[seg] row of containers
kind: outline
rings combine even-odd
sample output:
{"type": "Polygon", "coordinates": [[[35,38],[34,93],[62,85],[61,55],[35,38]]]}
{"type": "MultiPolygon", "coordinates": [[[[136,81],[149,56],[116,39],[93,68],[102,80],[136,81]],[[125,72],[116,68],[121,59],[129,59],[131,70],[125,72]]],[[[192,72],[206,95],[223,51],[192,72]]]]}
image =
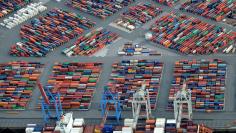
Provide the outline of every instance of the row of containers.
{"type": "Polygon", "coordinates": [[[119,26],[120,27],[127,29],[131,31],[137,28],[139,28],[144,24],[156,17],[162,12],[162,9],[152,5],[150,2],[146,2],[144,3],[140,3],[137,5],[129,7],[128,11],[124,12],[119,19],[115,21],[115,24],[119,26]]]}
{"type": "Polygon", "coordinates": [[[119,56],[132,56],[139,55],[150,56],[148,55],[153,56],[159,56],[162,54],[160,53],[159,52],[155,50],[151,50],[151,49],[144,46],[144,44],[135,43],[131,42],[125,42],[123,46],[119,48],[118,53],[119,56]]]}
{"type": "Polygon", "coordinates": [[[174,74],[174,79],[172,82],[171,87],[169,93],[168,108],[167,106],[168,111],[173,109],[173,102],[175,93],[180,90],[183,83],[184,82],[186,82],[187,86],[187,88],[191,90],[192,102],[192,108],[198,111],[221,111],[224,109],[224,105],[225,95],[224,97],[225,89],[225,83],[227,67],[226,63],[223,61],[218,59],[210,60],[205,60],[201,59],[203,60],[182,60],[178,61],[175,63],[174,74]]]}
{"type": "Polygon", "coordinates": [[[0,3],[0,18],[4,17],[4,16],[8,15],[13,12],[20,9],[21,8],[26,5],[30,3],[31,2],[33,1],[31,0],[1,0],[0,3]]]}
{"type": "Polygon", "coordinates": [[[187,1],[181,5],[180,9],[183,10],[196,14],[200,15],[204,17],[212,19],[216,21],[221,21],[229,15],[236,7],[236,1],[232,0],[189,0],[187,1]]]}
{"type": "Polygon", "coordinates": [[[95,26],[95,22],[92,21],[78,14],[77,14],[59,9],[55,8],[48,12],[47,12],[45,16],[41,16],[32,20],[30,24],[23,25],[20,30],[20,36],[22,40],[21,42],[17,42],[16,44],[12,46],[9,52],[10,55],[15,56],[22,56],[26,57],[33,56],[40,57],[45,56],[51,51],[69,41],[77,36],[82,34],[84,31],[89,29],[95,26]]]}
{"type": "MultiPolygon", "coordinates": [[[[97,83],[98,82],[102,67],[102,63],[97,63],[93,62],[87,63],[70,63],[66,62],[64,63],[56,63],[53,67],[53,71],[51,75],[49,77],[47,84],[44,88],[45,90],[48,89],[52,94],[56,94],[58,92],[60,93],[61,103],[63,108],[66,109],[88,110],[90,106],[94,92],[95,92],[97,83]],[[54,86],[59,85],[59,88],[54,86]]],[[[41,108],[40,102],[37,108],[41,108]]],[[[54,105],[51,105],[50,108],[54,108],[54,105]]]]}
{"type": "Polygon", "coordinates": [[[136,0],[101,0],[97,1],[91,0],[70,0],[66,3],[70,6],[74,8],[92,15],[98,17],[102,19],[106,19],[107,17],[111,16],[116,13],[123,8],[134,2],[136,0]]]}
{"type": "Polygon", "coordinates": [[[83,36],[79,37],[73,45],[66,48],[62,51],[62,53],[69,57],[72,56],[90,56],[94,54],[98,51],[115,41],[119,36],[117,33],[109,31],[109,30],[101,28],[99,28],[83,36]]]}
{"type": "Polygon", "coordinates": [[[158,3],[166,5],[170,7],[172,7],[178,2],[180,1],[178,0],[152,0],[158,3]]]}
{"type": "Polygon", "coordinates": [[[26,62],[20,61],[22,62],[17,62],[1,63],[0,66],[0,110],[22,110],[26,109],[27,105],[31,98],[34,89],[36,85],[36,81],[39,77],[41,73],[43,68],[43,64],[36,62],[26,62]]]}
{"type": "Polygon", "coordinates": [[[217,26],[204,22],[199,19],[191,17],[187,17],[186,15],[172,13],[168,13],[170,14],[165,15],[160,18],[158,18],[154,24],[150,26],[150,31],[151,37],[148,39],[157,44],[160,44],[167,48],[176,50],[177,51],[184,54],[206,54],[219,53],[224,51],[230,47],[232,47],[236,41],[236,32],[228,32],[224,29],[221,27],[217,26]]]}
{"type": "MultiPolygon", "coordinates": [[[[130,126],[120,125],[106,125],[102,126],[96,125],[87,125],[84,119],[78,118],[74,118],[76,119],[64,122],[66,131],[69,133],[213,133],[213,130],[203,125],[200,125],[193,123],[193,121],[186,120],[181,122],[180,128],[176,128],[176,121],[172,119],[160,118],[145,120],[139,121],[137,124],[136,129],[132,129],[130,126]]],[[[37,133],[41,132],[42,133],[60,133],[60,129],[58,125],[52,124],[47,124],[44,126],[42,126],[34,124],[28,124],[25,131],[27,133],[37,133]]]]}
{"type": "MultiPolygon", "coordinates": [[[[174,94],[181,89],[183,81],[187,81],[187,88],[192,91],[192,102],[193,108],[199,111],[222,111],[224,108],[224,94],[225,90],[226,64],[223,60],[216,59],[210,60],[180,60],[175,63],[174,76],[170,90],[167,110],[173,110],[173,104],[174,94]]],[[[87,63],[65,62],[63,63],[57,63],[53,66],[53,70],[47,83],[44,88],[49,90],[53,93],[60,92],[62,105],[64,109],[69,109],[88,110],[92,101],[102,69],[102,63],[97,63],[93,62],[87,63]],[[57,83],[60,87],[54,87],[57,83]]],[[[132,106],[130,101],[135,91],[140,88],[144,80],[147,84],[146,89],[148,89],[150,97],[151,108],[156,110],[157,104],[157,100],[159,92],[163,67],[163,63],[156,60],[124,60],[119,62],[115,62],[112,66],[112,72],[109,81],[106,86],[111,92],[115,92],[119,94],[119,99],[124,110],[130,110],[132,106]]],[[[15,110],[20,109],[26,109],[26,105],[30,100],[36,81],[40,75],[43,65],[39,63],[31,62],[12,62],[8,63],[0,63],[0,109],[11,109],[15,110]]],[[[41,108],[38,103],[38,108],[41,108]]]]}

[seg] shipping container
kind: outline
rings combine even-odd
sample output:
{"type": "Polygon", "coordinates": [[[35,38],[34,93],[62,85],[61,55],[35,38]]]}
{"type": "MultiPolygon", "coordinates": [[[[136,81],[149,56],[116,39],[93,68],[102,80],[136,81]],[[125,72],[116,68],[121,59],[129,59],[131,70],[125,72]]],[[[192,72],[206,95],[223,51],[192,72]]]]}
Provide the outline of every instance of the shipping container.
{"type": "MultiPolygon", "coordinates": [[[[66,62],[62,63],[57,63],[53,66],[53,70],[51,75],[49,77],[47,84],[44,88],[45,89],[49,89],[52,94],[59,92],[61,96],[60,98],[63,109],[67,109],[88,110],[90,106],[93,95],[96,89],[97,83],[98,82],[102,67],[102,63],[88,62],[90,63],[78,63],[74,62],[70,63],[69,62],[66,62]],[[58,87],[54,87],[57,83],[58,87]]],[[[50,108],[54,108],[53,104],[52,106],[51,104],[50,108]]],[[[37,107],[40,108],[40,102],[37,107]]]]}
{"type": "Polygon", "coordinates": [[[13,56],[22,56],[27,57],[31,56],[38,57],[46,56],[49,52],[69,41],[84,32],[84,30],[87,30],[91,28],[96,24],[92,21],[78,14],[73,13],[71,12],[65,11],[55,8],[47,13],[45,16],[41,16],[32,20],[31,24],[27,24],[22,26],[20,32],[20,36],[23,42],[19,42],[12,46],[9,53],[13,56]]]}
{"type": "Polygon", "coordinates": [[[36,62],[31,62],[17,61],[19,62],[0,63],[0,110],[22,110],[26,109],[26,107],[31,98],[34,89],[36,85],[36,81],[38,80],[41,73],[42,72],[43,64],[36,62]]]}
{"type": "Polygon", "coordinates": [[[129,6],[129,10],[123,13],[119,19],[115,21],[115,24],[119,26],[120,27],[124,28],[131,31],[137,28],[139,28],[144,24],[156,17],[162,12],[162,9],[155,6],[148,2],[144,2],[146,3],[140,3],[137,5],[130,7],[129,6]]]}
{"type": "Polygon", "coordinates": [[[225,99],[224,94],[226,87],[225,89],[225,84],[226,72],[227,66],[225,62],[219,59],[215,59],[207,60],[202,59],[200,60],[182,60],[178,61],[175,63],[174,74],[174,79],[172,82],[171,87],[169,93],[168,107],[166,108],[169,110],[173,110],[173,106],[174,94],[182,88],[182,85],[184,81],[185,81],[187,85],[187,89],[191,89],[191,94],[192,106],[194,110],[200,111],[204,111],[208,112],[213,111],[222,111],[224,108],[224,103],[225,99]]]}
{"type": "Polygon", "coordinates": [[[94,54],[95,53],[108,45],[112,44],[119,36],[118,34],[107,30],[102,28],[99,28],[83,36],[79,37],[75,43],[71,46],[66,48],[62,51],[65,55],[70,57],[71,56],[78,56],[76,55],[85,56],[89,56],[94,54]]]}
{"type": "Polygon", "coordinates": [[[74,8],[100,18],[105,19],[110,16],[111,16],[116,13],[123,8],[128,5],[135,1],[136,0],[101,0],[97,1],[91,0],[69,0],[69,2],[67,2],[68,5],[74,8]]]}
{"type": "Polygon", "coordinates": [[[228,15],[236,8],[236,1],[232,0],[188,0],[188,1],[182,4],[180,8],[182,10],[203,16],[207,18],[209,18],[216,21],[221,21],[228,15]]]}
{"type": "Polygon", "coordinates": [[[180,0],[152,0],[158,3],[163,4],[170,7],[173,7],[175,3],[176,3],[180,0]]]}
{"type": "Polygon", "coordinates": [[[168,48],[173,49],[184,54],[209,54],[223,52],[225,48],[229,47],[236,42],[236,36],[234,32],[230,32],[224,31],[226,30],[221,27],[217,26],[204,22],[199,19],[191,17],[187,17],[186,15],[170,13],[170,14],[165,15],[158,19],[157,20],[150,28],[150,33],[151,31],[152,37],[148,40],[150,40],[158,44],[160,44],[168,48]]]}
{"type": "Polygon", "coordinates": [[[31,2],[33,1],[31,0],[1,0],[0,3],[0,18],[1,18],[17,10],[18,10],[31,2]]]}
{"type": "Polygon", "coordinates": [[[144,80],[145,80],[146,84],[147,84],[146,89],[149,90],[151,109],[155,109],[158,95],[160,87],[160,83],[163,67],[163,63],[160,62],[155,60],[151,61],[152,60],[122,60],[124,61],[114,63],[112,66],[112,70],[111,77],[107,85],[108,89],[112,92],[118,92],[119,94],[119,98],[121,102],[123,109],[128,110],[130,110],[132,106],[130,100],[132,100],[133,95],[135,91],[139,89],[144,80]]]}

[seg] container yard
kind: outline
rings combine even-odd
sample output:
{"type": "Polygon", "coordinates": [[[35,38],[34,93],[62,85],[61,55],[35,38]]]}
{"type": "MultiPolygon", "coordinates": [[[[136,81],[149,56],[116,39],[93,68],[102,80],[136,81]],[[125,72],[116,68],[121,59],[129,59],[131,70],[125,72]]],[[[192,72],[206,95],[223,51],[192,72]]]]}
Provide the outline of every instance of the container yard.
{"type": "Polygon", "coordinates": [[[116,25],[127,30],[132,31],[136,29],[136,28],[140,28],[141,26],[159,15],[162,11],[161,9],[154,6],[147,2],[145,3],[139,3],[138,5],[130,7],[128,11],[123,13],[119,19],[114,22],[115,24],[116,25]]]}
{"type": "Polygon", "coordinates": [[[181,53],[186,54],[208,54],[224,52],[224,53],[228,53],[233,49],[229,47],[232,47],[230,46],[235,44],[236,36],[235,32],[227,31],[221,27],[209,24],[202,21],[196,18],[185,16],[187,15],[179,15],[172,13],[163,16],[154,23],[150,28],[151,36],[149,40],[162,45],[167,48],[173,49],[181,53]]]}
{"type": "Polygon", "coordinates": [[[18,42],[14,45],[12,46],[10,50],[10,54],[13,56],[23,56],[27,57],[32,56],[40,57],[44,56],[54,49],[62,45],[72,39],[81,34],[86,30],[93,27],[96,23],[92,22],[86,18],[76,14],[58,9],[54,9],[47,13],[46,17],[41,17],[33,19],[30,24],[21,26],[20,35],[22,39],[22,42],[18,42]]]}
{"type": "Polygon", "coordinates": [[[178,61],[175,63],[174,74],[174,80],[172,81],[172,85],[170,89],[169,96],[168,106],[167,109],[173,109],[173,103],[174,95],[180,88],[180,87],[183,83],[183,81],[186,81],[188,88],[191,89],[192,95],[192,103],[193,109],[197,110],[198,111],[222,111],[224,108],[224,93],[227,88],[225,86],[225,81],[227,66],[222,60],[215,59],[213,60],[207,60],[201,59],[203,60],[184,60],[178,61]]]}
{"type": "Polygon", "coordinates": [[[166,5],[170,7],[172,7],[180,0],[152,0],[158,3],[166,5]]]}
{"type": "Polygon", "coordinates": [[[74,8],[82,11],[93,15],[94,16],[98,17],[102,19],[106,19],[107,17],[111,16],[115,13],[116,13],[120,10],[126,6],[127,6],[133,2],[135,0],[121,0],[115,1],[111,0],[101,1],[96,2],[92,0],[86,0],[88,1],[82,0],[77,1],[75,0],[69,0],[68,5],[74,8]]]}
{"type": "Polygon", "coordinates": [[[236,43],[236,27],[234,26],[235,0],[109,0],[0,0],[0,132],[7,133],[13,132],[22,133],[191,133],[236,132],[236,108],[235,97],[236,63],[235,59],[236,43]],[[121,19],[128,25],[133,25],[133,30],[114,24],[121,19]]]}
{"type": "MultiPolygon", "coordinates": [[[[102,64],[100,63],[74,63],[65,62],[61,63],[58,63],[53,66],[53,72],[49,77],[47,84],[44,89],[48,89],[52,94],[59,92],[60,92],[60,97],[63,110],[64,109],[69,109],[88,110],[90,106],[94,92],[96,91],[96,85],[99,80],[99,77],[101,72],[102,64]]],[[[53,106],[50,107],[53,108],[53,106]]]]}
{"type": "Polygon", "coordinates": [[[43,6],[41,2],[37,3],[32,3],[26,7],[25,8],[21,8],[21,9],[17,11],[17,13],[3,20],[3,23],[0,23],[1,26],[4,26],[8,28],[9,29],[10,29],[33,17],[46,10],[48,8],[44,6],[43,6]]]}
{"type": "Polygon", "coordinates": [[[0,101],[1,110],[23,110],[27,108],[27,105],[30,100],[32,96],[32,93],[36,85],[36,81],[39,77],[42,71],[43,64],[42,64],[38,62],[25,62],[21,61],[23,62],[17,62],[1,63],[0,66],[1,74],[0,78],[1,82],[0,86],[1,90],[1,103],[0,101]]]}
{"type": "Polygon", "coordinates": [[[190,0],[183,4],[182,4],[180,9],[189,12],[197,14],[216,21],[221,21],[228,15],[236,8],[236,2],[232,0],[215,0],[205,1],[207,0],[200,1],[190,0]]]}
{"type": "Polygon", "coordinates": [[[67,48],[63,50],[63,53],[67,56],[76,56],[78,55],[83,56],[87,56],[91,55],[95,53],[101,49],[112,43],[114,41],[119,37],[119,35],[115,33],[102,28],[99,28],[89,33],[84,36],[78,38],[76,42],[72,46],[67,48]]]}
{"type": "Polygon", "coordinates": [[[123,61],[116,63],[115,62],[112,66],[112,71],[110,80],[107,85],[108,89],[110,89],[112,93],[113,92],[118,92],[119,94],[119,98],[122,104],[123,109],[131,109],[131,106],[130,99],[132,99],[132,96],[136,89],[137,90],[141,85],[144,79],[147,83],[147,88],[149,91],[151,107],[151,109],[155,109],[156,107],[156,103],[158,95],[158,92],[160,88],[160,84],[162,73],[163,67],[163,63],[157,61],[141,60],[123,60],[123,61]]]}
{"type": "Polygon", "coordinates": [[[23,7],[33,1],[31,0],[18,0],[14,1],[10,0],[3,0],[1,1],[0,2],[0,10],[1,8],[0,14],[0,18],[4,17],[4,16],[8,15],[13,12],[18,10],[22,7],[23,7]]]}

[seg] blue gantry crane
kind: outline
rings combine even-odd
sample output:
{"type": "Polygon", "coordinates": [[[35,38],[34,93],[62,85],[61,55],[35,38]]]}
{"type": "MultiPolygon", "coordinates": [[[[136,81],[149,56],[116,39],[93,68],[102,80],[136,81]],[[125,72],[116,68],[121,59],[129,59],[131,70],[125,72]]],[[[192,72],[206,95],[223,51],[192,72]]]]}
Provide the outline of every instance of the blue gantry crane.
{"type": "Polygon", "coordinates": [[[103,118],[102,122],[101,124],[105,127],[102,129],[106,130],[106,132],[110,130],[111,132],[112,128],[112,125],[107,125],[107,124],[105,125],[107,119],[116,119],[117,124],[121,123],[120,122],[121,116],[121,105],[118,95],[118,93],[112,93],[108,87],[106,87],[105,86],[104,91],[100,105],[101,107],[101,115],[103,118]]]}
{"type": "MultiPolygon", "coordinates": [[[[49,119],[57,119],[55,120],[60,121],[61,117],[63,116],[63,112],[61,103],[60,98],[60,93],[52,94],[49,89],[50,87],[50,86],[48,86],[44,89],[41,83],[39,82],[41,81],[37,81],[37,84],[41,93],[42,97],[41,105],[41,109],[43,114],[44,122],[47,123],[49,122],[49,119]],[[50,107],[52,104],[55,108],[56,114],[55,113],[54,117],[50,111],[50,107]]],[[[57,85],[53,87],[59,87],[57,85]]],[[[52,87],[54,86],[51,86],[52,87]]]]}

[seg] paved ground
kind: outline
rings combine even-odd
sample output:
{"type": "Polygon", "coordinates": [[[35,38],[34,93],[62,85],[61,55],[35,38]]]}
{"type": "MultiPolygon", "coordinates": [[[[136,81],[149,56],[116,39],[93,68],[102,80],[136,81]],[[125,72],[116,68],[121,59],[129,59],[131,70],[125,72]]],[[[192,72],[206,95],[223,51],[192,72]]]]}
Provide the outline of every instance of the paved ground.
{"type": "MultiPolygon", "coordinates": [[[[151,22],[145,25],[141,28],[137,29],[130,34],[128,33],[110,26],[109,25],[112,21],[118,18],[119,14],[127,9],[127,7],[123,9],[118,13],[109,18],[105,21],[100,20],[100,19],[73,9],[66,7],[62,2],[58,3],[52,0],[47,3],[48,0],[40,0],[46,2],[49,9],[57,7],[57,8],[61,8],[82,14],[84,16],[88,17],[97,22],[97,26],[94,28],[100,27],[104,27],[112,31],[119,33],[121,37],[121,39],[105,49],[106,56],[104,56],[103,52],[90,57],[82,57],[80,56],[69,58],[62,54],[61,51],[66,47],[71,45],[76,39],[71,40],[70,42],[52,52],[45,58],[25,58],[11,57],[8,53],[11,45],[19,41],[19,33],[20,25],[10,30],[0,27],[0,62],[5,62],[18,60],[33,61],[40,61],[46,65],[43,73],[41,77],[41,82],[45,84],[51,72],[52,68],[54,62],[70,61],[79,62],[89,62],[93,61],[102,62],[104,65],[102,74],[95,94],[93,100],[91,108],[89,111],[77,111],[73,110],[74,114],[74,117],[81,117],[86,118],[87,122],[92,123],[100,123],[100,112],[98,109],[103,87],[108,81],[111,70],[111,64],[115,61],[119,61],[125,59],[147,59],[158,60],[164,62],[164,69],[161,84],[160,94],[158,100],[158,109],[152,112],[153,116],[160,117],[173,118],[173,112],[166,112],[165,108],[167,104],[167,99],[171,81],[173,77],[173,66],[175,61],[179,59],[201,59],[218,58],[228,62],[227,81],[225,96],[225,111],[212,113],[194,112],[193,117],[196,122],[206,123],[209,127],[219,128],[233,126],[229,123],[236,119],[236,113],[235,90],[236,82],[234,82],[236,78],[236,54],[225,55],[221,54],[205,56],[201,55],[197,56],[188,56],[179,54],[174,51],[166,49],[159,45],[154,47],[155,44],[144,40],[144,34],[151,22]],[[123,42],[127,40],[132,41],[140,41],[163,54],[160,56],[146,56],[124,57],[118,57],[115,51],[121,46],[119,42],[123,42]]],[[[30,102],[27,110],[14,113],[16,111],[0,111],[0,127],[24,127],[28,123],[42,123],[42,115],[40,111],[34,109],[40,94],[38,89],[35,89],[33,95],[31,102],[30,102]]],[[[236,28],[222,23],[218,23],[211,20],[206,19],[202,17],[181,11],[179,11],[177,7],[172,9],[162,5],[156,4],[157,6],[162,7],[165,12],[170,12],[172,11],[185,14],[189,16],[197,17],[209,23],[218,25],[230,30],[236,31],[236,28]]],[[[125,117],[131,118],[131,111],[124,111],[122,115],[125,117]]],[[[150,0],[137,0],[137,2],[142,1],[152,1],[150,0]]],[[[29,21],[22,24],[28,23],[29,21]]]]}

